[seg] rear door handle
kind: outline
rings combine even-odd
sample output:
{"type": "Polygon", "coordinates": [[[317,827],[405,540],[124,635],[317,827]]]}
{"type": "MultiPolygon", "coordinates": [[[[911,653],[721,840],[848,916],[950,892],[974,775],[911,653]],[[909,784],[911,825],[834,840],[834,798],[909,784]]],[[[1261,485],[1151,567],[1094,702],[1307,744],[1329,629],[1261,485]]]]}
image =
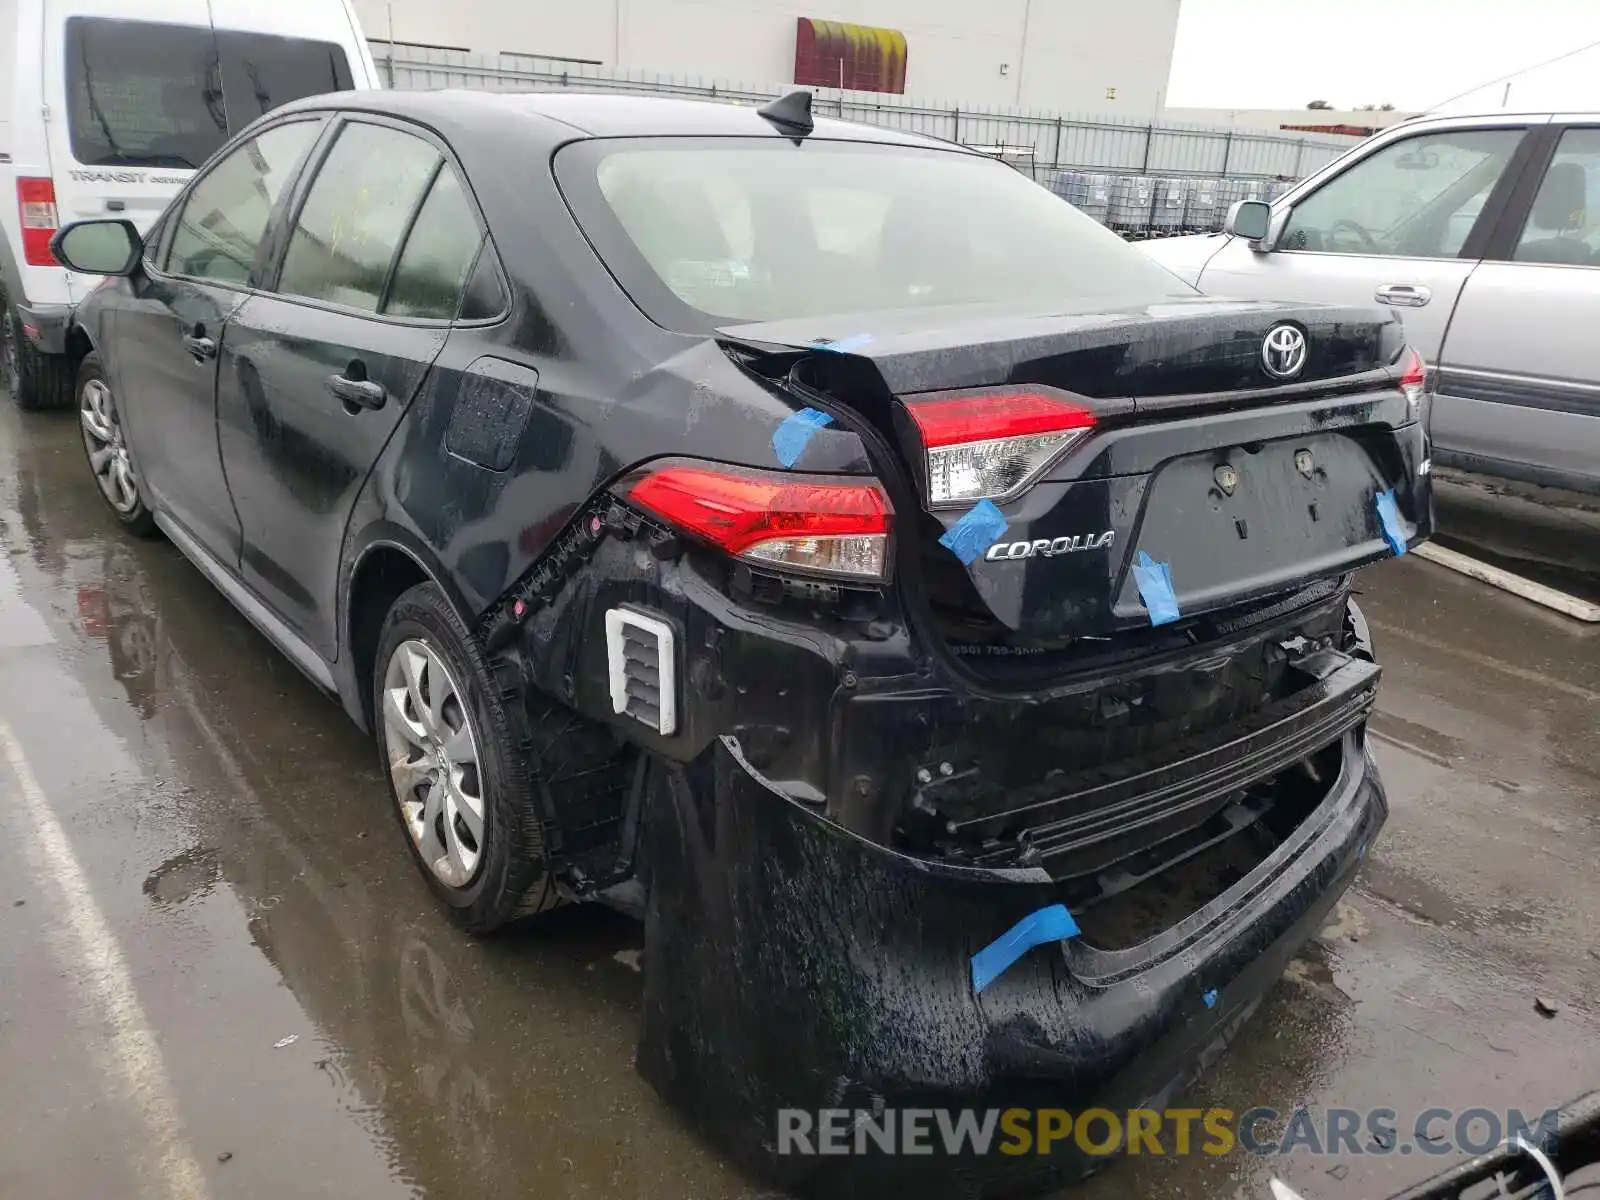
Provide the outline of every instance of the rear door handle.
{"type": "Polygon", "coordinates": [[[1374,294],[1375,300],[1380,303],[1397,307],[1423,307],[1431,301],[1431,289],[1423,285],[1400,284],[1386,284],[1378,287],[1374,294]]]}
{"type": "Polygon", "coordinates": [[[217,352],[217,347],[214,340],[201,334],[185,333],[182,337],[183,344],[190,355],[198,362],[215,357],[217,352]]]}
{"type": "Polygon", "coordinates": [[[379,383],[365,379],[353,379],[344,374],[337,374],[329,377],[327,388],[353,412],[359,409],[381,409],[387,401],[387,390],[379,383]]]}

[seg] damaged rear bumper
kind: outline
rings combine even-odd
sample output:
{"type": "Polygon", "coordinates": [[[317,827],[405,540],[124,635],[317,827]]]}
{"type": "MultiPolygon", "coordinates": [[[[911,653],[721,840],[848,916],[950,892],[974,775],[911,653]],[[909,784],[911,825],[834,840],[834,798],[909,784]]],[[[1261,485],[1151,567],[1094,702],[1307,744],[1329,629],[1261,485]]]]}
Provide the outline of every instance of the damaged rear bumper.
{"type": "Polygon", "coordinates": [[[1081,1176],[1098,1163],[1064,1140],[1048,1155],[944,1155],[889,1157],[867,1143],[869,1153],[842,1157],[779,1154],[779,1110],[1064,1109],[1157,1107],[1214,1059],[1343,893],[1387,813],[1383,789],[1358,724],[1341,734],[1338,770],[1319,801],[1243,879],[1162,932],[1125,950],[1097,948],[1081,938],[1035,948],[979,995],[972,988],[970,957],[1024,917],[1061,900],[1060,886],[1040,867],[989,868],[910,857],[858,836],[773,787],[747,762],[734,738],[724,738],[691,764],[664,772],[649,808],[644,1017],[638,1066],[649,1082],[744,1164],[780,1185],[833,1196],[1007,1194],[1081,1176]]]}

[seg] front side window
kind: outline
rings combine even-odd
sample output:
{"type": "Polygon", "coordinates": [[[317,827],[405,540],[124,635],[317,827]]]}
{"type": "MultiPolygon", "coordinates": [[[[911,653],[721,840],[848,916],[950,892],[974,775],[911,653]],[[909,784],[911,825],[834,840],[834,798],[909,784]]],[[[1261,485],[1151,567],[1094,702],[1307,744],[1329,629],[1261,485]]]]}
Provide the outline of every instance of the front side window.
{"type": "Polygon", "coordinates": [[[174,226],[166,268],[172,274],[241,285],[249,281],[257,252],[279,198],[322,128],[321,120],[292,121],[267,130],[234,149],[193,187],[174,226]]]}
{"type": "Polygon", "coordinates": [[[1492,189],[1500,179],[1524,134],[1522,128],[1431,133],[1396,141],[1345,170],[1294,207],[1277,248],[1284,250],[1411,257],[1453,257],[1458,254],[1492,189]]]}
{"type": "Polygon", "coordinates": [[[427,141],[391,127],[355,122],[346,125],[321,165],[292,230],[278,286],[279,292],[376,313],[393,263],[411,219],[441,163],[441,155],[427,141]]]}
{"type": "Polygon", "coordinates": [[[862,311],[959,305],[1050,305],[1063,309],[1158,302],[1193,290],[1112,233],[1010,168],[986,158],[940,150],[809,139],[801,148],[767,139],[661,140],[576,143],[559,152],[556,171],[573,211],[614,275],[649,315],[672,328],[862,311]]]}
{"type": "Polygon", "coordinates": [[[1600,265],[1600,128],[1571,129],[1564,133],[1535,198],[1513,256],[1516,261],[1568,265],[1600,265]]]}
{"type": "Polygon", "coordinates": [[[304,39],[135,20],[75,17],[67,20],[64,47],[68,130],[75,160],[88,166],[196,169],[252,120],[287,102],[311,95],[350,89],[352,78],[345,51],[335,44],[304,39]]]}

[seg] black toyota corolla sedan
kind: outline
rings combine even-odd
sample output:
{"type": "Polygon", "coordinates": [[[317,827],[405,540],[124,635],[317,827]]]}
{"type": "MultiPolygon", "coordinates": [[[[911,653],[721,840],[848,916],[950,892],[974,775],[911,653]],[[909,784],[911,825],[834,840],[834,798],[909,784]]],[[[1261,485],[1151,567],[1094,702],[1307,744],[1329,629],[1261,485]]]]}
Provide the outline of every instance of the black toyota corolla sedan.
{"type": "MultiPolygon", "coordinates": [[[[1235,1030],[1350,881],[1387,811],[1364,731],[1380,674],[1351,591],[1351,574],[1431,533],[1423,367],[1386,311],[1207,299],[1008,166],[929,138],[813,118],[804,93],[759,109],[640,97],[377,92],[296,102],[255,123],[200,172],[145,240],[123,221],[79,222],[55,238],[65,263],[111,277],[82,308],[81,419],[90,468],[115,517],[134,535],[160,530],[378,744],[399,830],[436,895],[472,931],[591,899],[642,912],[647,926],[641,1071],[727,1144],[786,1182],[871,1190],[867,1161],[777,1151],[777,1109],[1139,1105],[1166,1095],[1235,1030]]],[[[920,1169],[934,1188],[1020,1187],[1085,1165],[1069,1142],[1056,1153],[930,1170],[927,1159],[881,1157],[900,1188],[920,1169]]]]}

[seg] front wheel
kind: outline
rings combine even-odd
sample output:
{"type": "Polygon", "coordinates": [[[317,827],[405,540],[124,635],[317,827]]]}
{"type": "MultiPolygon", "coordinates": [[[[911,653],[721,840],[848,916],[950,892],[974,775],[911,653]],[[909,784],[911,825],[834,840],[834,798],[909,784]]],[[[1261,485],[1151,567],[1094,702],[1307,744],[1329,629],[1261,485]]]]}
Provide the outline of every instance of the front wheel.
{"type": "Polygon", "coordinates": [[[117,521],[135,536],[152,537],[156,530],[155,521],[142,497],[116,403],[97,352],[92,352],[84,358],[78,372],[77,389],[81,434],[87,457],[98,489],[117,521]]]}
{"type": "Polygon", "coordinates": [[[484,934],[510,921],[551,909],[559,903],[545,842],[536,764],[514,751],[513,720],[491,678],[475,640],[438,587],[428,582],[401,594],[385,619],[374,664],[373,709],[383,768],[390,781],[396,814],[426,880],[462,927],[484,934]]]}

